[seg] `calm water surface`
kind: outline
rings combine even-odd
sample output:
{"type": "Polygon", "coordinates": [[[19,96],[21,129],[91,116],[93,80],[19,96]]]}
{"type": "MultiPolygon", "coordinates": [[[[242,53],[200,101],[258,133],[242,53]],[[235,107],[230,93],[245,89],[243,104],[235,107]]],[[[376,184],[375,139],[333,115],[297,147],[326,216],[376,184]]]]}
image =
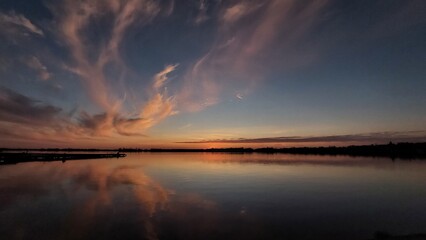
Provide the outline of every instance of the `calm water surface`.
{"type": "Polygon", "coordinates": [[[371,239],[377,230],[396,234],[426,233],[426,161],[405,161],[380,158],[357,158],[341,156],[314,156],[277,154],[271,155],[251,154],[187,153],[144,153],[130,154],[125,159],[87,160],[43,163],[39,162],[0,166],[0,239],[7,239],[317,239],[371,239]]]}

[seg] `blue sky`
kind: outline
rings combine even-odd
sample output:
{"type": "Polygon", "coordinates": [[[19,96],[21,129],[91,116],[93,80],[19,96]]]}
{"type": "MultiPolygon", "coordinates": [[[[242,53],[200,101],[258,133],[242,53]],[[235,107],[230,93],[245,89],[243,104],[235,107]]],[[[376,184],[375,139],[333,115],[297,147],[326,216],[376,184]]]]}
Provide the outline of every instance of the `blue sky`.
{"type": "Polygon", "coordinates": [[[216,0],[164,1],[142,0],[115,1],[111,0],[79,1],[5,1],[0,2],[0,123],[1,145],[7,147],[84,147],[193,147],[248,146],[339,145],[426,140],[426,78],[426,16],[426,4],[423,0],[351,1],[323,0],[314,1],[278,0],[242,0],[226,1],[216,0]]]}

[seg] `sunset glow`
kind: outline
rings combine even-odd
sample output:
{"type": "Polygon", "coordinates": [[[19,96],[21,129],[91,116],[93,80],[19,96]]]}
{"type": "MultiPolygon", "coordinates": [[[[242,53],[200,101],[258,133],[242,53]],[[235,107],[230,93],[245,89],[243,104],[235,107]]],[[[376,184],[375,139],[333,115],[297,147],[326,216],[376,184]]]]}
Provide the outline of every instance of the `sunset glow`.
{"type": "Polygon", "coordinates": [[[0,147],[73,147],[108,148],[128,147],[149,148],[196,148],[318,146],[426,141],[426,33],[426,1],[350,1],[322,0],[308,1],[286,0],[242,0],[222,1],[194,0],[186,1],[162,0],[26,1],[4,0],[0,5],[0,147]]]}

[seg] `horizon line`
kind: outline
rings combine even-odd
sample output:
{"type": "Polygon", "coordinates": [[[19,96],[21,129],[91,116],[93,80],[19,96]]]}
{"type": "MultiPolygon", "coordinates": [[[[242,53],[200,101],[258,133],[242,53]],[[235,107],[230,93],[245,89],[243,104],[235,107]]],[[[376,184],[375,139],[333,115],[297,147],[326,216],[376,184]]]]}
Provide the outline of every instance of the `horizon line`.
{"type": "Polygon", "coordinates": [[[338,148],[361,147],[382,146],[393,145],[419,145],[426,144],[426,141],[420,142],[395,142],[391,141],[388,143],[380,143],[364,144],[360,144],[354,145],[354,144],[342,146],[331,145],[325,146],[303,146],[281,147],[274,147],[270,146],[262,147],[221,147],[199,148],[161,148],[149,147],[145,148],[137,147],[128,147],[106,148],[92,148],[70,147],[46,147],[34,148],[12,147],[0,147],[0,152],[6,150],[87,150],[106,151],[129,150],[151,151],[152,150],[214,150],[228,150],[237,149],[250,150],[273,149],[277,150],[284,149],[311,149],[334,148],[338,148]]]}

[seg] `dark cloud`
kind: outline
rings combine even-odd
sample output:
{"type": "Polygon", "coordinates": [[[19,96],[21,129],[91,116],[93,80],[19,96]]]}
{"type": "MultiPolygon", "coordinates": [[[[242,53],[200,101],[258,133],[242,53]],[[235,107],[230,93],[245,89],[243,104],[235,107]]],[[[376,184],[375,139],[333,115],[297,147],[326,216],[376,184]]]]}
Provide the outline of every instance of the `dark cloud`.
{"type": "Polygon", "coordinates": [[[82,110],[75,120],[73,114],[68,114],[58,107],[44,103],[40,101],[26,96],[5,87],[0,87],[0,124],[2,121],[0,132],[4,137],[15,138],[31,135],[34,137],[36,135],[48,137],[52,134],[71,134],[77,137],[99,135],[109,135],[113,132],[117,132],[118,134],[127,136],[134,135],[142,135],[131,128],[146,124],[144,118],[132,118],[120,116],[119,114],[109,114],[105,112],[97,114],[90,114],[82,110]],[[15,126],[12,130],[9,126],[15,126]],[[30,134],[28,131],[36,134],[30,134]]]}
{"type": "Polygon", "coordinates": [[[137,117],[124,117],[117,114],[109,114],[105,112],[97,114],[92,115],[84,111],[82,111],[77,119],[80,127],[85,129],[89,131],[94,135],[108,135],[114,131],[121,135],[126,136],[145,136],[136,130],[136,128],[149,124],[149,120],[143,118],[137,117]]]}
{"type": "Polygon", "coordinates": [[[339,142],[363,142],[376,143],[393,141],[400,142],[413,142],[426,141],[426,131],[409,131],[407,132],[378,132],[363,134],[334,135],[324,136],[314,136],[310,137],[296,136],[280,137],[258,138],[250,138],[228,139],[218,139],[199,141],[178,142],[181,143],[248,143],[316,143],[339,142]]]}
{"type": "Polygon", "coordinates": [[[102,113],[93,115],[91,115],[84,111],[81,111],[78,120],[81,126],[85,128],[94,130],[98,129],[107,122],[107,119],[108,117],[106,113],[102,113]]]}
{"type": "Polygon", "coordinates": [[[75,109],[69,113],[60,108],[29,97],[4,87],[0,87],[0,134],[4,137],[12,139],[22,138],[29,139],[38,139],[42,138],[47,141],[51,138],[75,138],[111,135],[114,133],[125,136],[130,136],[134,135],[141,136],[145,136],[138,132],[140,126],[145,127],[151,125],[151,120],[139,117],[129,117],[123,116],[117,113],[110,113],[104,112],[97,114],[91,114],[81,110],[76,118],[74,115],[75,109]]]}
{"type": "Polygon", "coordinates": [[[62,109],[51,105],[46,104],[34,99],[28,97],[9,89],[0,86],[0,121],[6,122],[17,123],[21,123],[41,125],[49,124],[57,118],[62,111],[62,109]]]}

